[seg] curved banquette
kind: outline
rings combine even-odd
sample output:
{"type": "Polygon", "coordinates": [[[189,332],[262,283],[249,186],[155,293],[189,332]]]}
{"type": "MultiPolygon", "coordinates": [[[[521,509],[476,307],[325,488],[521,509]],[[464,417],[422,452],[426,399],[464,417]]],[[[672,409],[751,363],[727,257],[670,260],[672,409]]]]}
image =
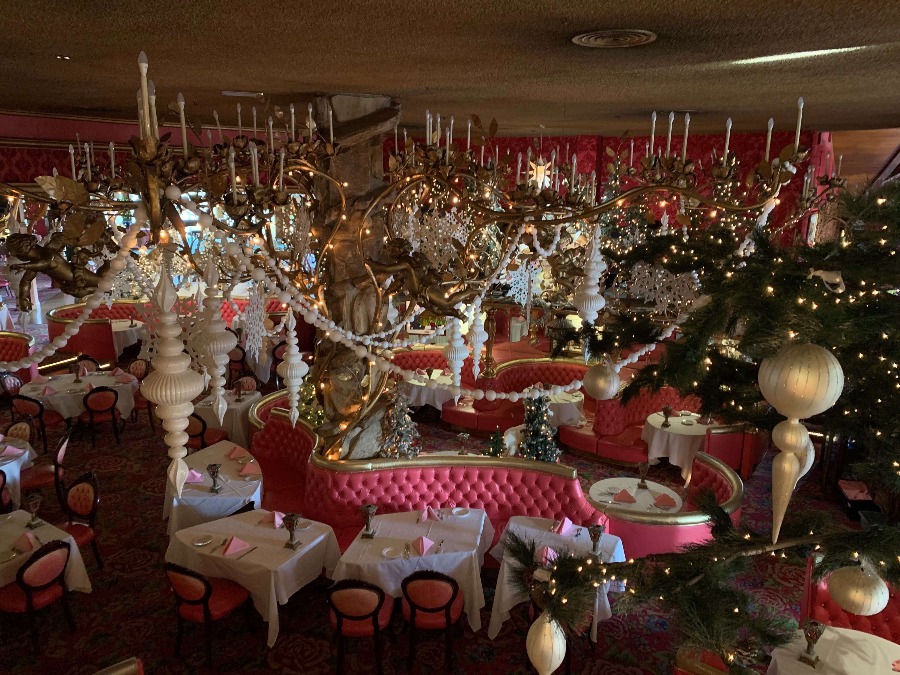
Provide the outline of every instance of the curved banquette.
{"type": "MultiPolygon", "coordinates": [[[[35,338],[30,335],[13,331],[0,331],[0,361],[7,362],[16,361],[32,353],[36,349],[35,344],[35,338]]],[[[21,369],[13,373],[19,377],[24,383],[30,382],[33,376],[37,375],[37,365],[34,364],[28,368],[21,369]]]]}
{"type": "Polygon", "coordinates": [[[628,557],[638,558],[653,554],[676,552],[680,547],[709,540],[712,536],[708,515],[697,511],[696,500],[700,491],[711,490],[715,495],[716,501],[729,515],[735,525],[739,524],[743,491],[743,484],[739,476],[721,461],[701,452],[696,455],[692,469],[691,485],[681,511],[676,513],[636,512],[610,504],[596,502],[588,498],[591,503],[606,514],[609,520],[609,531],[622,539],[628,557]]]}

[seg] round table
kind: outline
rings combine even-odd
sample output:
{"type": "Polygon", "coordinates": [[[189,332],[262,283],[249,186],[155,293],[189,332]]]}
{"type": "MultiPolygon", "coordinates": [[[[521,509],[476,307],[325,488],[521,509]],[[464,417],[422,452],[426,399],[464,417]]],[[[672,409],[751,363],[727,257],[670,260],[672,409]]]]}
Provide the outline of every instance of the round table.
{"type": "Polygon", "coordinates": [[[119,319],[110,321],[113,334],[114,347],[119,358],[126,348],[140,341],[143,322],[137,321],[132,322],[130,319],[119,319]]]}
{"type": "Polygon", "coordinates": [[[641,437],[648,445],[648,456],[650,464],[658,463],[659,458],[667,457],[670,463],[680,467],[687,486],[690,481],[693,462],[697,452],[703,448],[707,430],[716,424],[701,424],[699,415],[686,411],[679,415],[676,411],[669,418],[670,427],[662,427],[665,420],[664,415],[660,412],[649,415],[644,426],[641,437]]]}
{"type": "Polygon", "coordinates": [[[582,424],[585,420],[583,412],[584,395],[579,392],[566,392],[560,394],[550,395],[548,398],[548,407],[551,412],[551,424],[554,428],[564,425],[572,425],[576,426],[582,424]]]}
{"type": "Polygon", "coordinates": [[[444,375],[436,370],[429,379],[426,375],[418,375],[417,379],[407,380],[402,383],[403,390],[409,401],[410,407],[418,407],[428,405],[440,411],[445,402],[452,399],[453,395],[447,387],[452,386],[452,376],[444,375]]]}
{"type": "Polygon", "coordinates": [[[798,661],[798,656],[805,650],[806,644],[802,631],[798,631],[794,641],[785,647],[774,649],[767,675],[861,675],[889,674],[897,671],[891,666],[900,659],[900,645],[868,633],[849,629],[827,626],[816,646],[816,652],[821,660],[814,670],[808,666],[798,661]]]}
{"type": "Polygon", "coordinates": [[[124,418],[129,416],[134,406],[134,392],[139,388],[139,381],[132,376],[128,375],[131,379],[127,382],[118,382],[119,376],[101,372],[96,372],[81,377],[81,383],[74,383],[75,375],[71,374],[51,376],[46,383],[29,382],[19,390],[22,395],[41,401],[46,409],[54,410],[67,419],[76,417],[85,411],[82,398],[88,393],[85,389],[88,383],[96,387],[104,386],[114,388],[118,393],[117,408],[124,418]],[[56,392],[48,395],[43,393],[48,385],[56,392]]]}
{"type": "Polygon", "coordinates": [[[646,481],[648,488],[644,489],[637,488],[640,479],[628,477],[615,477],[601,480],[593,484],[589,490],[589,497],[595,501],[608,504],[616,508],[634,511],[653,513],[676,513],[680,511],[683,503],[681,497],[671,489],[661,484],[651,481],[646,481]],[[676,506],[666,509],[654,506],[654,499],[661,494],[666,494],[674,500],[676,506]],[[622,503],[613,501],[613,495],[623,489],[627,490],[635,499],[635,503],[622,503]]]}

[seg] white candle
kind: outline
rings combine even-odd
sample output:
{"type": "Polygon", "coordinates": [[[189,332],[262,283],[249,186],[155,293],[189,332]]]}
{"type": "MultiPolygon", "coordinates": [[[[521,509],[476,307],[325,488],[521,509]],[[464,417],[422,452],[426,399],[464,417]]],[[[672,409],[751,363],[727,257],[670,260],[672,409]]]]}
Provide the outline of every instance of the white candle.
{"type": "Polygon", "coordinates": [[[576,183],[577,169],[577,157],[576,153],[573,153],[572,158],[572,164],[571,179],[570,184],[574,187],[576,183]]]}
{"type": "Polygon", "coordinates": [[[284,147],[282,147],[279,154],[280,156],[279,161],[280,165],[279,172],[279,189],[281,192],[284,188],[284,168],[285,152],[284,147]]]}
{"type": "Polygon", "coordinates": [[[441,115],[439,112],[436,117],[436,137],[437,137],[436,141],[438,148],[440,147],[441,137],[441,115]]]}
{"type": "MultiPolygon", "coordinates": [[[[329,136],[329,141],[332,146],[334,145],[334,130],[333,113],[333,109],[329,101],[328,112],[329,136]]],[[[395,128],[396,131],[396,125],[395,128]]]]}
{"type": "Polygon", "coordinates": [[[242,130],[241,103],[236,103],[237,116],[238,136],[243,135],[242,130]]]}
{"type": "Polygon", "coordinates": [[[687,159],[687,152],[689,132],[690,114],[686,112],[685,117],[685,127],[683,143],[682,154],[682,163],[686,165],[687,159]]]}
{"type": "Polygon", "coordinates": [[[472,123],[470,118],[467,122],[467,134],[466,149],[467,153],[470,149],[471,139],[471,129],[472,123]]]}
{"type": "Polygon", "coordinates": [[[449,167],[450,161],[450,148],[451,132],[449,128],[446,131],[446,146],[445,155],[446,163],[449,167]]]}
{"type": "Polygon", "coordinates": [[[407,144],[407,137],[408,139],[406,127],[403,131],[404,142],[403,147],[404,151],[405,151],[407,144]]]}
{"type": "Polygon", "coordinates": [[[154,139],[159,139],[158,118],[156,108],[156,91],[154,82],[150,79],[148,86],[150,113],[150,124],[149,126],[150,130],[153,134],[154,139]]]}
{"type": "MultiPolygon", "coordinates": [[[[451,116],[450,120],[449,131],[449,137],[451,143],[453,139],[453,128],[455,120],[454,116],[451,116]]],[[[449,142],[448,144],[448,152],[450,147],[449,142]]]]}
{"type": "Polygon", "coordinates": [[[258,187],[260,186],[259,177],[258,150],[255,142],[251,142],[250,144],[251,164],[254,186],[258,187]]]}
{"type": "Polygon", "coordinates": [[[499,165],[499,147],[495,147],[494,167],[494,171],[496,172],[499,165]]]}
{"type": "Polygon", "coordinates": [[[219,117],[217,111],[214,110],[213,113],[218,133],[219,143],[224,143],[224,139],[219,117]]]}
{"type": "Polygon", "coordinates": [[[109,142],[110,167],[111,177],[115,178],[115,146],[114,142],[109,142]]]}
{"type": "Polygon", "coordinates": [[[86,177],[88,181],[92,181],[92,174],[90,156],[89,150],[89,146],[87,142],[85,142],[83,148],[85,156],[86,170],[86,177]]]}
{"type": "Polygon", "coordinates": [[[313,107],[311,103],[308,106],[308,121],[309,137],[309,141],[312,142],[313,140],[314,127],[313,124],[313,107]]]}
{"type": "Polygon", "coordinates": [[[273,124],[273,120],[272,116],[268,116],[269,140],[269,150],[271,153],[275,153],[274,139],[273,124]]]}
{"type": "Polygon", "coordinates": [[[252,109],[253,134],[253,137],[256,138],[257,136],[257,111],[255,106],[253,106],[252,109]]]}
{"type": "Polygon", "coordinates": [[[516,182],[516,186],[517,185],[521,184],[521,178],[522,158],[522,154],[523,153],[519,152],[517,158],[516,182]]]}
{"type": "Polygon", "coordinates": [[[840,178],[841,172],[841,167],[842,163],[843,155],[839,155],[835,175],[840,178]]]}
{"type": "Polygon", "coordinates": [[[531,164],[532,150],[529,144],[527,149],[526,166],[526,183],[530,183],[531,177],[531,164]]]}
{"type": "Polygon", "coordinates": [[[294,104],[291,103],[289,107],[290,115],[290,128],[291,140],[292,142],[296,140],[295,110],[294,104]]]}
{"type": "Polygon", "coordinates": [[[179,120],[182,139],[182,146],[183,154],[186,159],[188,152],[188,144],[186,131],[185,106],[185,99],[182,93],[179,93],[177,97],[177,103],[179,110],[179,120]]]}
{"type": "Polygon", "coordinates": [[[89,154],[90,162],[92,166],[96,163],[95,159],[94,150],[94,143],[92,140],[89,145],[89,154]]]}
{"type": "Polygon", "coordinates": [[[75,153],[73,145],[69,143],[69,149],[71,169],[72,179],[75,180],[77,179],[76,171],[75,158],[75,153]]]}
{"type": "Polygon", "coordinates": [[[549,176],[550,187],[554,189],[555,183],[555,172],[554,167],[556,156],[556,152],[555,150],[551,152],[548,177],[549,176]]]}
{"type": "Polygon", "coordinates": [[[149,65],[148,59],[144,51],[141,51],[138,57],[138,64],[140,75],[141,108],[142,116],[141,134],[142,138],[149,137],[150,133],[149,123],[150,115],[147,74],[149,65]]]}
{"type": "Polygon", "coordinates": [[[774,125],[774,119],[769,117],[767,128],[767,134],[765,150],[765,157],[764,161],[769,162],[771,143],[772,133],[774,125]]]}
{"type": "Polygon", "coordinates": [[[400,150],[398,143],[398,126],[399,125],[395,124],[394,131],[394,150],[395,154],[398,154],[400,150]]]}
{"type": "Polygon", "coordinates": [[[212,148],[213,144],[212,135],[211,130],[207,129],[206,132],[209,147],[212,148]]]}
{"type": "Polygon", "coordinates": [[[795,152],[799,152],[800,146],[800,140],[802,117],[803,110],[804,104],[804,99],[800,97],[797,104],[798,110],[794,144],[795,152]]]}
{"type": "Polygon", "coordinates": [[[485,146],[483,145],[481,146],[480,159],[480,164],[483,168],[484,164],[484,156],[485,146]]]}
{"type": "Polygon", "coordinates": [[[731,144],[731,118],[729,117],[725,122],[725,152],[722,153],[722,167],[728,162],[728,148],[731,144]]]}
{"type": "Polygon", "coordinates": [[[238,193],[236,174],[234,148],[230,146],[228,156],[228,164],[230,173],[233,196],[233,201],[236,205],[240,201],[238,193]]]}
{"type": "Polygon", "coordinates": [[[675,115],[674,112],[670,112],[668,119],[668,131],[667,138],[666,151],[665,156],[668,158],[670,155],[671,142],[673,125],[675,115]]]}
{"type": "Polygon", "coordinates": [[[634,139],[631,139],[630,144],[630,152],[629,167],[633,166],[634,160],[634,139]]]}
{"type": "Polygon", "coordinates": [[[425,145],[427,146],[431,144],[431,115],[429,111],[430,110],[426,110],[425,117],[426,115],[426,141],[425,145]]]}
{"type": "Polygon", "coordinates": [[[568,164],[569,160],[569,143],[566,143],[565,156],[565,163],[568,164]]]}
{"type": "Polygon", "coordinates": [[[826,157],[824,165],[824,174],[828,176],[829,172],[831,156],[830,152],[826,153],[826,157]]]}
{"type": "Polygon", "coordinates": [[[655,110],[651,116],[651,131],[649,143],[649,147],[648,156],[653,153],[655,136],[655,131],[657,119],[657,114],[655,110]]]}

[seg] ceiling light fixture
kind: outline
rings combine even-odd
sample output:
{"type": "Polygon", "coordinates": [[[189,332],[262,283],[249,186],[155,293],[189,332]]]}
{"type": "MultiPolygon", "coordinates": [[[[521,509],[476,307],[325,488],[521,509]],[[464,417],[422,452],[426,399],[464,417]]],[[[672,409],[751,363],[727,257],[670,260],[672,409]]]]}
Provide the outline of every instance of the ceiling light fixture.
{"type": "Polygon", "coordinates": [[[796,52],[735,60],[731,62],[734,65],[752,65],[819,57],[859,51],[869,48],[867,46],[851,47],[796,52]]]}
{"type": "Polygon", "coordinates": [[[264,97],[264,92],[244,91],[225,90],[221,91],[222,95],[227,97],[250,98],[256,99],[264,97]]]}
{"type": "Polygon", "coordinates": [[[645,45],[653,42],[657,39],[657,35],[650,31],[635,29],[606,29],[583,33],[573,37],[572,42],[579,46],[589,48],[625,48],[645,45]]]}
{"type": "Polygon", "coordinates": [[[55,58],[58,60],[62,60],[67,61],[71,60],[71,56],[62,54],[57,54],[55,58]]]}

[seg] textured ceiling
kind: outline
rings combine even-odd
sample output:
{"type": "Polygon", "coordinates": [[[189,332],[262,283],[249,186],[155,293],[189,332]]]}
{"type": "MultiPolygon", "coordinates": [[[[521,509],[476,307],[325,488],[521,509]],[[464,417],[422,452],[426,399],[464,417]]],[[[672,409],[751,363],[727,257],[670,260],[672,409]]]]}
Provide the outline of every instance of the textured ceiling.
{"type": "Polygon", "coordinates": [[[331,3],[122,0],[113,4],[80,0],[4,0],[0,20],[0,108],[117,118],[134,118],[138,51],[147,50],[162,107],[183,90],[190,111],[208,123],[214,106],[225,123],[235,123],[234,100],[221,97],[221,90],[265,91],[267,103],[303,102],[311,92],[366,92],[392,95],[403,104],[405,125],[419,124],[426,108],[462,119],[471,112],[498,119],[501,135],[536,132],[620,134],[645,129],[650,111],[691,110],[696,131],[720,131],[728,114],[734,118],[736,131],[762,130],[770,114],[780,129],[793,127],[797,95],[806,98],[805,123],[820,130],[897,127],[900,102],[900,3],[896,0],[780,0],[684,0],[679,3],[645,0],[616,3],[598,0],[456,1],[339,0],[331,3]],[[617,50],[589,50],[570,44],[574,33],[603,28],[640,28],[657,32],[659,40],[648,46],[617,50]],[[854,53],[772,64],[735,66],[733,60],[795,51],[870,46],[854,53]],[[69,61],[55,59],[56,54],[70,55],[69,61]]]}

